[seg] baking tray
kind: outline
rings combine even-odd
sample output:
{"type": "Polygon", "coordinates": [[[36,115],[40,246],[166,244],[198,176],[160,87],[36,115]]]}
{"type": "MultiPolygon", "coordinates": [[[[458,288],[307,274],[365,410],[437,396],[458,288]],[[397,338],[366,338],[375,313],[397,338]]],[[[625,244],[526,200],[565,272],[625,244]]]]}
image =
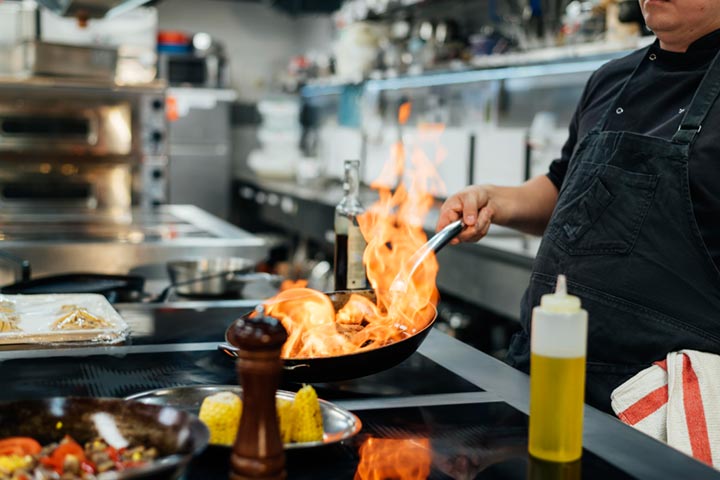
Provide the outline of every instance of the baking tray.
{"type": "Polygon", "coordinates": [[[97,294],[43,294],[41,295],[0,295],[0,345],[19,344],[46,344],[80,342],[109,344],[123,342],[129,332],[128,325],[111,305],[104,296],[97,294]]]}

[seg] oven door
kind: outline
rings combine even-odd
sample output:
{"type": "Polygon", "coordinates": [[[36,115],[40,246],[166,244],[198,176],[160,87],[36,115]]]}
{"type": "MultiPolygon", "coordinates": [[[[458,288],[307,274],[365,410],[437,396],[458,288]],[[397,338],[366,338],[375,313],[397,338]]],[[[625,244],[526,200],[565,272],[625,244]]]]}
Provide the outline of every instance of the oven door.
{"type": "Polygon", "coordinates": [[[132,111],[130,102],[119,100],[94,104],[86,99],[82,101],[70,99],[30,98],[10,104],[0,104],[0,153],[12,153],[24,155],[44,154],[100,157],[119,156],[123,157],[131,154],[133,145],[132,111]]]}

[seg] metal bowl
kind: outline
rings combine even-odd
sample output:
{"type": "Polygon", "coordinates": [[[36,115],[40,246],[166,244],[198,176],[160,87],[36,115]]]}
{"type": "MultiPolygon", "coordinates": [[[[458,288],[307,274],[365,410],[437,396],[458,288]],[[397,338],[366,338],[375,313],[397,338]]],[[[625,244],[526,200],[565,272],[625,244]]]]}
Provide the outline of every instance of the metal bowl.
{"type": "MultiPolygon", "coordinates": [[[[133,395],[125,399],[153,405],[170,407],[195,414],[199,412],[202,402],[206,397],[217,393],[230,391],[240,396],[243,389],[239,386],[198,385],[154,390],[133,395]]],[[[285,444],[285,450],[299,449],[315,447],[337,443],[351,438],[361,430],[362,424],[359,418],[350,412],[324,400],[319,400],[322,414],[325,434],[322,441],[285,444]]],[[[278,389],[275,398],[290,400],[294,400],[295,393],[278,389]]]]}
{"type": "Polygon", "coordinates": [[[231,294],[234,287],[233,278],[239,274],[249,273],[254,270],[256,262],[250,259],[239,257],[216,257],[212,258],[203,258],[188,260],[179,260],[167,262],[167,270],[172,284],[176,285],[175,290],[180,295],[201,297],[214,296],[223,296],[231,294]]]}
{"type": "Polygon", "coordinates": [[[97,437],[104,437],[104,432],[114,436],[119,434],[132,444],[140,444],[157,448],[160,454],[157,460],[145,466],[116,473],[112,478],[119,480],[146,478],[161,479],[176,479],[180,477],[191,458],[207,447],[209,437],[208,428],[194,416],[186,412],[167,407],[117,399],[58,397],[41,400],[19,401],[0,403],[0,438],[15,436],[27,436],[36,438],[42,445],[61,440],[66,433],[81,444],[97,437]]]}

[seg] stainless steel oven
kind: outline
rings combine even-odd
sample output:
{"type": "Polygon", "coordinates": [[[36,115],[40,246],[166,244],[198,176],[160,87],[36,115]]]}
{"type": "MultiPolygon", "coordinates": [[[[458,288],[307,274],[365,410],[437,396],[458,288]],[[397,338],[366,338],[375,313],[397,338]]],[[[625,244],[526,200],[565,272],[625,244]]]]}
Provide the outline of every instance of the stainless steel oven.
{"type": "Polygon", "coordinates": [[[0,210],[29,212],[38,209],[81,211],[114,217],[128,214],[132,206],[143,205],[147,206],[164,203],[166,198],[167,154],[164,86],[160,84],[127,87],[82,81],[34,78],[19,82],[0,81],[0,210]]]}

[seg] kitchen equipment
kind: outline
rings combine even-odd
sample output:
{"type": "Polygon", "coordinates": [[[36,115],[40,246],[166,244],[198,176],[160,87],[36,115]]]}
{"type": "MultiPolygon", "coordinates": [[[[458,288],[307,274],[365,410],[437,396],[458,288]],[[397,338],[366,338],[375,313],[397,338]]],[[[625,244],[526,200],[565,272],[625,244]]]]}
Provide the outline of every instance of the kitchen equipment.
{"type": "Polygon", "coordinates": [[[457,220],[442,229],[415,252],[408,262],[409,268],[400,271],[391,284],[390,291],[394,293],[404,293],[413,275],[431,253],[436,253],[446,245],[462,231],[465,227],[463,220],[457,220]]]}
{"type": "Polygon", "coordinates": [[[5,213],[72,212],[126,220],[132,205],[150,206],[165,202],[166,148],[165,91],[161,84],[122,87],[110,82],[81,78],[64,78],[32,77],[25,80],[0,80],[0,208],[5,213]]]}
{"type": "MultiPolygon", "coordinates": [[[[326,357],[295,359],[283,359],[283,378],[288,381],[313,383],[337,381],[351,379],[365,376],[382,371],[396,365],[410,356],[420,345],[430,331],[435,320],[436,314],[422,330],[407,338],[382,347],[353,354],[330,357],[326,357]]],[[[356,291],[333,292],[328,294],[337,312],[349,300],[352,295],[363,295],[375,301],[375,293],[371,290],[354,290],[356,291]]],[[[235,340],[232,333],[233,324],[225,332],[225,343],[219,344],[218,349],[233,357],[237,356],[237,348],[234,344],[235,340]]],[[[251,312],[240,318],[246,318],[254,312],[251,312]]]]}
{"type": "Polygon", "coordinates": [[[111,477],[117,480],[142,478],[165,479],[176,479],[182,474],[191,458],[201,452],[207,445],[209,436],[207,429],[195,416],[173,408],[117,399],[60,397],[0,403],[0,437],[28,436],[36,439],[43,444],[61,440],[64,435],[70,435],[81,444],[97,436],[114,436],[114,441],[119,435],[134,444],[150,445],[157,448],[160,455],[159,459],[145,466],[117,473],[111,477]]]}
{"type": "MultiPolygon", "coordinates": [[[[352,354],[329,357],[294,359],[283,359],[284,378],[292,381],[305,382],[323,382],[345,380],[370,375],[394,366],[407,358],[418,348],[429,332],[437,316],[436,311],[433,317],[424,328],[408,338],[374,349],[352,354]]],[[[462,231],[464,227],[461,219],[448,225],[429,240],[410,258],[407,268],[397,275],[391,285],[391,294],[402,295],[406,290],[409,279],[431,252],[437,253],[441,249],[462,231]]],[[[336,312],[342,308],[353,294],[363,295],[375,301],[375,293],[371,290],[355,290],[328,293],[336,312]]],[[[233,324],[226,330],[224,343],[217,347],[230,356],[237,356],[238,349],[233,334],[233,324]]],[[[246,318],[253,314],[251,312],[240,318],[246,318]]]]}
{"type": "MultiPolygon", "coordinates": [[[[32,262],[34,276],[62,275],[71,272],[89,272],[118,275],[139,274],[150,280],[159,280],[161,284],[149,285],[151,293],[157,294],[168,284],[166,262],[181,258],[238,256],[259,261],[267,257],[269,247],[264,239],[257,237],[191,205],[164,205],[151,209],[133,208],[127,223],[80,212],[70,213],[37,210],[6,214],[0,209],[0,230],[3,236],[0,251],[6,251],[32,262]],[[157,265],[152,271],[140,271],[143,266],[157,265]]],[[[0,285],[7,285],[17,281],[8,268],[0,271],[0,285]]]]}
{"type": "MultiPolygon", "coordinates": [[[[132,395],[125,399],[148,404],[174,408],[194,414],[198,414],[203,399],[211,395],[222,392],[232,392],[240,396],[242,395],[242,387],[233,385],[193,385],[153,390],[132,395]]],[[[353,437],[361,430],[362,424],[359,418],[350,412],[327,401],[319,399],[325,434],[323,441],[285,444],[285,450],[291,450],[302,449],[338,443],[353,437]]],[[[294,400],[295,393],[278,389],[276,396],[277,399],[294,400]]],[[[214,446],[213,448],[225,448],[229,450],[229,447],[214,446]]]]}
{"type": "MultiPolygon", "coordinates": [[[[226,52],[222,44],[216,39],[205,33],[197,33],[185,43],[179,41],[175,43],[158,43],[158,77],[167,81],[170,86],[186,86],[212,88],[223,88],[229,85],[229,71],[226,52]]],[[[161,33],[158,38],[159,42],[164,38],[161,33]]]]}
{"type": "Polygon", "coordinates": [[[2,66],[0,70],[9,73],[23,75],[78,76],[111,82],[115,80],[118,52],[116,48],[97,46],[81,46],[33,40],[15,45],[9,55],[12,60],[8,65],[2,66]]]}
{"type": "Polygon", "coordinates": [[[172,283],[162,291],[153,302],[166,302],[177,288],[183,286],[187,286],[199,283],[207,284],[217,279],[223,279],[226,288],[220,293],[216,294],[207,292],[203,293],[189,293],[181,294],[181,296],[196,298],[227,298],[231,299],[248,298],[266,298],[277,293],[284,278],[279,275],[275,275],[263,272],[255,272],[239,274],[224,271],[219,273],[214,274],[203,277],[192,278],[182,282],[172,283]],[[244,293],[245,287],[249,284],[258,284],[264,282],[264,286],[260,286],[261,291],[269,292],[256,297],[247,297],[244,293]]]}
{"type": "Polygon", "coordinates": [[[11,284],[0,288],[0,293],[9,294],[56,294],[79,293],[94,293],[103,295],[112,303],[118,302],[137,301],[142,297],[144,286],[144,278],[132,275],[120,275],[89,273],[74,273],[54,275],[31,279],[32,264],[26,259],[7,251],[0,250],[0,259],[16,266],[15,282],[11,284]]]}
{"type": "MultiPolygon", "coordinates": [[[[214,258],[204,258],[192,260],[179,260],[167,262],[167,271],[176,292],[181,295],[190,296],[222,296],[231,294],[238,289],[238,284],[233,284],[233,280],[239,275],[248,274],[254,270],[256,262],[250,259],[239,257],[218,257],[214,258]]],[[[238,280],[242,286],[242,279],[238,280]]]]}
{"type": "Polygon", "coordinates": [[[130,329],[125,321],[103,296],[95,294],[72,294],[2,295],[2,312],[0,316],[0,345],[12,345],[16,348],[27,346],[68,344],[97,345],[119,344],[126,339],[130,329]]]}
{"type": "Polygon", "coordinates": [[[0,288],[0,293],[7,294],[21,294],[25,295],[36,294],[96,293],[105,296],[111,303],[136,301],[142,298],[145,281],[143,277],[128,275],[118,275],[87,273],[69,273],[71,274],[54,275],[21,281],[0,288]]]}

